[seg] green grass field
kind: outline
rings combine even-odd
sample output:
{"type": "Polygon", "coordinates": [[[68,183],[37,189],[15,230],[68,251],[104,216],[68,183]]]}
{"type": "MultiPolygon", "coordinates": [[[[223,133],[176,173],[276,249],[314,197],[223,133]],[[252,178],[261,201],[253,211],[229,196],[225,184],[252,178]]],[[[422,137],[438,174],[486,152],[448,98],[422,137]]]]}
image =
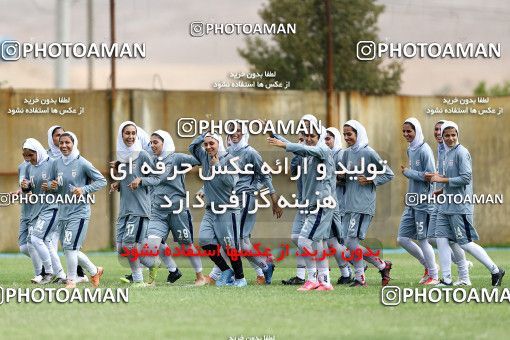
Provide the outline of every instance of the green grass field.
{"type": "MultiPolygon", "coordinates": [[[[128,304],[60,304],[56,303],[28,304],[11,303],[0,305],[0,337],[4,339],[21,338],[53,339],[58,338],[153,338],[160,337],[184,339],[227,339],[232,336],[256,337],[273,336],[277,339],[301,338],[338,339],[342,337],[355,338],[465,338],[488,339],[505,338],[510,330],[508,323],[510,312],[508,303],[499,304],[409,303],[393,307],[384,307],[380,301],[380,275],[373,267],[367,271],[368,288],[351,288],[337,285],[333,292],[297,292],[295,286],[282,286],[279,281],[294,275],[295,270],[289,265],[276,267],[272,286],[254,286],[254,272],[246,262],[245,272],[250,284],[245,288],[192,287],[194,272],[189,266],[183,267],[184,276],[172,286],[165,284],[166,270],[160,270],[157,287],[130,289],[128,304]]],[[[0,285],[4,287],[34,287],[29,281],[32,275],[30,262],[26,257],[4,258],[0,259],[0,285]]],[[[411,256],[400,254],[386,255],[394,264],[391,284],[403,287],[416,287],[423,270],[411,256]]],[[[106,268],[101,287],[126,287],[117,280],[128,271],[120,265],[114,255],[95,255],[90,259],[106,268]]],[[[475,287],[490,287],[490,277],[486,269],[476,262],[470,276],[475,287]]],[[[510,270],[510,251],[489,252],[500,266],[510,270]]],[[[509,287],[510,277],[505,277],[502,287],[509,287]]],[[[338,270],[334,268],[332,278],[336,282],[338,270]]],[[[206,258],[203,265],[207,265],[211,262],[206,258]]]]}

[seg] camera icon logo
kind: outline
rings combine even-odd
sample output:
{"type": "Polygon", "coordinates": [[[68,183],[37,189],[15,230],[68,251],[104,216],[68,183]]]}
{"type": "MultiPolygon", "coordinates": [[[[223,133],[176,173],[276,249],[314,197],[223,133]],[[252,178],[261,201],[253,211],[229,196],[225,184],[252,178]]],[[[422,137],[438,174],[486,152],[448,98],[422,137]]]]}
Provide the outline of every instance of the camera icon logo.
{"type": "Polygon", "coordinates": [[[180,118],[178,121],[177,132],[179,137],[184,138],[189,138],[193,137],[197,135],[197,123],[196,119],[192,118],[180,118]]]}
{"type": "Polygon", "coordinates": [[[359,41],[357,44],[356,48],[357,58],[358,60],[365,61],[374,60],[376,56],[376,46],[375,42],[371,41],[359,41]]]}
{"type": "Polygon", "coordinates": [[[401,302],[401,291],[400,287],[396,286],[386,286],[382,288],[381,293],[381,303],[385,306],[396,306],[400,304],[401,302]]]}
{"type": "Polygon", "coordinates": [[[11,195],[8,193],[0,193],[0,206],[9,206],[11,203],[11,195]]]}
{"type": "Polygon", "coordinates": [[[20,52],[21,48],[21,44],[17,41],[13,40],[6,40],[1,43],[0,51],[1,53],[1,59],[5,60],[6,61],[14,61],[19,60],[21,56],[20,52]]]}
{"type": "Polygon", "coordinates": [[[192,22],[190,25],[190,35],[194,37],[202,37],[205,33],[205,26],[203,22],[192,22]]]}
{"type": "Polygon", "coordinates": [[[409,207],[414,207],[418,205],[419,203],[419,197],[417,193],[406,193],[405,196],[405,205],[409,207]]]}

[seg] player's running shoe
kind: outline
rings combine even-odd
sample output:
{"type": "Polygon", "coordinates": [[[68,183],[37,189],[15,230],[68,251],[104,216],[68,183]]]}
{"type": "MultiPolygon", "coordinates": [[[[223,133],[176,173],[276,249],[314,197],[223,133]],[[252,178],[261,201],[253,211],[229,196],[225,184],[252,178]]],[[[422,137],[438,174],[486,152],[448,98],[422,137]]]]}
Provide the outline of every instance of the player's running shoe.
{"type": "Polygon", "coordinates": [[[149,268],[149,277],[147,281],[147,284],[152,285],[154,285],[156,281],[157,275],[159,268],[160,267],[155,266],[151,268],[149,268]]]}
{"type": "Polygon", "coordinates": [[[219,286],[224,286],[234,281],[234,274],[233,270],[229,268],[221,273],[220,279],[216,281],[216,286],[221,287],[219,286]]]}
{"type": "Polygon", "coordinates": [[[453,284],[453,286],[471,286],[472,284],[470,280],[468,279],[464,279],[456,281],[453,284]]]}
{"type": "Polygon", "coordinates": [[[241,278],[243,279],[237,279],[232,282],[228,282],[227,281],[226,286],[240,287],[244,287],[247,286],[247,282],[245,278],[241,278]]]}
{"type": "Polygon", "coordinates": [[[51,283],[55,278],[56,277],[52,274],[45,274],[39,284],[43,285],[51,283]]]}
{"type": "Polygon", "coordinates": [[[303,285],[305,282],[305,280],[300,278],[296,276],[291,278],[290,278],[287,280],[283,280],[281,281],[283,285],[303,285]]]}
{"type": "Polygon", "coordinates": [[[78,284],[79,283],[88,283],[89,281],[88,277],[86,276],[77,276],[76,281],[74,281],[78,284]]]}
{"type": "Polygon", "coordinates": [[[43,276],[41,275],[36,275],[35,277],[31,279],[31,282],[35,284],[40,284],[41,280],[42,282],[43,276]]]}
{"type": "Polygon", "coordinates": [[[334,288],[331,284],[327,283],[320,283],[319,287],[315,289],[318,291],[330,291],[334,290],[334,288]]]}
{"type": "Polygon", "coordinates": [[[423,275],[419,282],[419,284],[423,284],[429,279],[429,275],[428,270],[426,267],[423,275]]]}
{"type": "Polygon", "coordinates": [[[169,273],[167,277],[167,283],[170,284],[176,282],[180,277],[181,279],[182,275],[181,271],[178,268],[174,271],[169,273]]]}
{"type": "Polygon", "coordinates": [[[353,282],[353,280],[351,276],[346,277],[340,276],[337,282],[337,284],[343,285],[348,284],[349,284],[353,282]]]}
{"type": "Polygon", "coordinates": [[[123,283],[128,283],[126,284],[133,283],[133,279],[132,274],[129,274],[122,277],[118,279],[123,283]]]}
{"type": "Polygon", "coordinates": [[[379,271],[381,275],[382,281],[381,279],[381,284],[383,287],[387,285],[391,279],[390,274],[390,272],[392,268],[392,262],[388,261],[384,261],[385,263],[385,268],[379,271]]]}
{"type": "Polygon", "coordinates": [[[424,282],[423,281],[423,285],[436,285],[440,283],[440,281],[431,277],[427,277],[429,278],[424,282]]]}
{"type": "Polygon", "coordinates": [[[453,284],[450,280],[450,282],[445,281],[444,279],[440,279],[438,284],[436,284],[436,287],[446,287],[453,286],[453,284]]]}
{"type": "Polygon", "coordinates": [[[499,272],[495,274],[492,274],[492,278],[491,276],[492,282],[492,286],[500,286],[502,281],[503,276],[505,275],[505,271],[501,268],[497,268],[499,269],[499,272]]]}
{"type": "Polygon", "coordinates": [[[213,278],[209,276],[205,276],[205,281],[206,279],[207,284],[211,285],[215,285],[216,284],[216,280],[213,278]]]}
{"type": "Polygon", "coordinates": [[[299,291],[308,291],[317,289],[320,285],[318,282],[306,281],[301,287],[296,290],[299,291]]]}
{"type": "Polygon", "coordinates": [[[90,281],[94,288],[99,286],[100,279],[103,274],[104,270],[103,267],[99,267],[98,265],[96,275],[94,275],[90,277],[90,281]]]}
{"type": "Polygon", "coordinates": [[[351,282],[350,287],[366,287],[367,285],[365,281],[360,281],[356,279],[354,279],[352,283],[351,282]]]}

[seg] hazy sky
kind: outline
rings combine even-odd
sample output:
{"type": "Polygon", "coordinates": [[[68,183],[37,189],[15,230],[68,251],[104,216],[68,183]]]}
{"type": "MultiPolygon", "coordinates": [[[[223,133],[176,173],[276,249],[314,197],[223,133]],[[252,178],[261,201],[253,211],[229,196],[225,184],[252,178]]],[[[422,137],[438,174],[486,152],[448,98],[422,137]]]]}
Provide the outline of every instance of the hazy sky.
{"type": "MultiPolygon", "coordinates": [[[[212,83],[224,79],[229,72],[246,71],[248,67],[236,50],[244,45],[244,36],[209,36],[197,38],[189,36],[189,24],[194,21],[234,23],[255,23],[262,22],[258,14],[265,1],[261,0],[244,1],[230,0],[200,1],[196,0],[117,0],[117,41],[147,43],[147,59],[119,60],[117,82],[119,88],[158,88],[171,89],[212,89],[212,83]]],[[[502,44],[502,58],[489,60],[413,59],[403,61],[404,71],[401,93],[419,95],[442,94],[470,94],[480,79],[492,84],[510,80],[510,18],[510,2],[503,0],[487,0],[482,2],[462,1],[428,1],[384,0],[378,2],[387,6],[379,21],[380,40],[392,42],[493,42],[502,44]]],[[[0,0],[0,38],[39,42],[51,42],[55,40],[55,0],[0,0]]],[[[54,60],[31,60],[12,62],[0,62],[0,80],[2,87],[11,86],[18,88],[53,88],[54,60]]],[[[109,42],[109,0],[95,0],[94,5],[94,41],[99,42],[109,42]]],[[[86,0],[73,0],[71,10],[71,41],[86,41],[86,0]]],[[[87,61],[83,59],[70,61],[70,88],[84,88],[87,83],[87,61]]],[[[95,62],[94,84],[96,88],[108,87],[109,65],[108,59],[95,62]]]]}

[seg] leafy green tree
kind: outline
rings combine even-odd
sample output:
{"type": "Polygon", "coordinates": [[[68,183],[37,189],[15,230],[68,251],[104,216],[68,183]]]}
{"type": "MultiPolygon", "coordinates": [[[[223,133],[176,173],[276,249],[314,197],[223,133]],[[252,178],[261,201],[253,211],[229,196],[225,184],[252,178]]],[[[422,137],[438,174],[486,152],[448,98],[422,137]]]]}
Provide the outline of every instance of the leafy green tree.
{"type": "MultiPolygon", "coordinates": [[[[276,79],[283,82],[290,81],[292,89],[324,90],[326,86],[325,78],[327,30],[324,0],[269,0],[267,4],[259,13],[264,22],[269,24],[296,23],[296,34],[273,36],[271,42],[257,38],[247,38],[245,48],[237,50],[240,54],[251,66],[251,72],[276,71],[276,79]]],[[[376,4],[374,0],[331,0],[331,14],[333,26],[333,44],[334,86],[335,90],[354,91],[370,94],[394,94],[400,89],[402,66],[395,61],[381,66],[382,60],[363,61],[357,60],[356,47],[358,41],[366,40],[377,42],[377,18],[384,11],[384,6],[376,4]]]]}
{"type": "Polygon", "coordinates": [[[476,87],[474,90],[474,96],[494,96],[492,97],[501,96],[510,96],[510,81],[506,81],[503,85],[497,84],[489,88],[488,89],[485,81],[481,81],[476,87]]]}

